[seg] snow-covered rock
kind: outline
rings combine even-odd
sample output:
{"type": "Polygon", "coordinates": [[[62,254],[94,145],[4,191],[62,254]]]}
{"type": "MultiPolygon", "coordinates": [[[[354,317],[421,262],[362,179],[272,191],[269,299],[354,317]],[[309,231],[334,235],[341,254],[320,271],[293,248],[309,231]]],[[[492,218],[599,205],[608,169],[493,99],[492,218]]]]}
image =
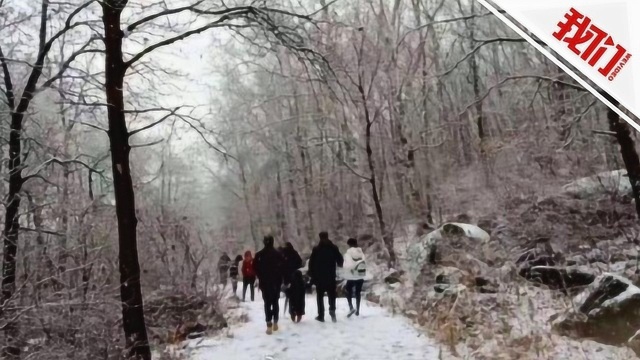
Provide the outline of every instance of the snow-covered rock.
{"type": "Polygon", "coordinates": [[[460,244],[446,243],[446,241],[455,237],[462,237],[467,239],[476,245],[481,246],[489,241],[490,237],[488,233],[477,226],[471,224],[457,223],[446,223],[439,228],[423,236],[407,250],[408,270],[410,280],[414,282],[422,270],[425,263],[430,262],[434,263],[438,245],[445,243],[450,246],[455,247],[460,244]]]}
{"type": "Polygon", "coordinates": [[[594,176],[582,178],[565,185],[562,189],[564,194],[578,198],[588,198],[588,197],[604,193],[608,193],[631,194],[631,185],[626,170],[616,170],[607,172],[600,173],[594,176]]]}
{"type": "Polygon", "coordinates": [[[600,276],[582,293],[575,298],[575,307],[555,320],[553,324],[554,328],[562,334],[582,338],[589,338],[605,344],[616,345],[626,345],[635,335],[640,328],[640,289],[634,285],[627,278],[608,273],[600,276]]]}

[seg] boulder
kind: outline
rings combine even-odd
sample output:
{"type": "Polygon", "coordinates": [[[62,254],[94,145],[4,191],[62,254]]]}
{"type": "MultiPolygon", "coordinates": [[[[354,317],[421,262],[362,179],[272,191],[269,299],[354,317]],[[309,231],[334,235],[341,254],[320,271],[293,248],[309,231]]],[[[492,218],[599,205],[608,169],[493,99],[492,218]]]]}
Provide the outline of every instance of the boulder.
{"type": "Polygon", "coordinates": [[[435,280],[436,284],[463,284],[467,285],[471,283],[472,279],[471,275],[465,271],[454,267],[438,267],[436,272],[437,274],[435,280]]]}
{"type": "Polygon", "coordinates": [[[476,254],[480,253],[483,246],[487,244],[490,238],[489,234],[485,231],[477,226],[463,223],[446,223],[437,229],[423,236],[407,250],[409,279],[414,283],[426,265],[434,265],[441,264],[449,258],[451,254],[458,253],[469,253],[476,254]]]}
{"type": "Polygon", "coordinates": [[[536,284],[544,285],[553,290],[560,290],[565,293],[574,292],[582,289],[593,282],[596,277],[594,274],[583,271],[577,268],[571,267],[566,268],[554,266],[534,266],[529,268],[522,268],[519,274],[527,280],[536,284]]]}
{"type": "Polygon", "coordinates": [[[454,295],[459,293],[467,289],[468,288],[464,285],[460,284],[438,284],[434,285],[434,291],[437,293],[445,295],[454,295]]]}
{"type": "Polygon", "coordinates": [[[632,284],[630,280],[623,277],[608,273],[599,276],[589,287],[574,300],[575,307],[557,318],[553,323],[554,329],[564,335],[580,338],[588,338],[609,345],[632,345],[637,343],[635,336],[640,328],[640,289],[632,284]]]}
{"type": "Polygon", "coordinates": [[[402,282],[401,278],[404,273],[405,272],[401,271],[391,269],[385,276],[384,278],[384,282],[388,284],[394,284],[402,282]]]}
{"type": "Polygon", "coordinates": [[[616,170],[601,173],[591,177],[587,177],[579,179],[564,186],[562,189],[565,195],[577,198],[584,199],[603,194],[608,194],[613,193],[621,195],[630,195],[632,194],[630,181],[626,170],[616,170]]]}
{"type": "Polygon", "coordinates": [[[529,267],[546,265],[547,266],[553,266],[563,257],[559,252],[555,250],[551,242],[550,238],[544,237],[539,237],[530,243],[517,259],[515,264],[529,267]]]}
{"type": "Polygon", "coordinates": [[[475,279],[475,284],[477,287],[481,287],[490,285],[491,284],[490,280],[484,277],[478,276],[476,276],[475,279]]]}
{"type": "Polygon", "coordinates": [[[481,293],[498,293],[498,286],[486,276],[474,276],[463,270],[452,267],[439,267],[435,280],[434,291],[437,293],[456,293],[465,289],[475,287],[475,290],[481,293]]]}

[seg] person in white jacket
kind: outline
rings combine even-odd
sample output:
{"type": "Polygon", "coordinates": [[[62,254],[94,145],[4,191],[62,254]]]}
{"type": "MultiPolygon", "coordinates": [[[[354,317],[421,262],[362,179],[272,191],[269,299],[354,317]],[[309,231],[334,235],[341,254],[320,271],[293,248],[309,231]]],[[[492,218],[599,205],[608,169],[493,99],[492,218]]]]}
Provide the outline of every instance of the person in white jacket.
{"type": "Polygon", "coordinates": [[[346,285],[347,299],[350,309],[348,317],[351,317],[354,313],[359,317],[361,298],[361,293],[364,282],[364,278],[366,273],[365,257],[362,249],[358,247],[357,240],[351,237],[347,242],[349,247],[344,256],[343,276],[347,280],[346,285]],[[356,308],[353,307],[352,299],[355,294],[356,308]]]}

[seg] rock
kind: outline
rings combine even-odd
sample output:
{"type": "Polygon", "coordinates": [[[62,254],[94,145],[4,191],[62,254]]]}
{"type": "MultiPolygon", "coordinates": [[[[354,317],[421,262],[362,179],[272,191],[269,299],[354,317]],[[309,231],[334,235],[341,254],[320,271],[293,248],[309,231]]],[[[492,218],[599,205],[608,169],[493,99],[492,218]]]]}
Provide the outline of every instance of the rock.
{"type": "Polygon", "coordinates": [[[458,294],[458,293],[467,289],[467,287],[461,284],[436,284],[434,287],[434,291],[437,293],[445,295],[449,295],[458,294]]]}
{"type": "Polygon", "coordinates": [[[426,265],[438,265],[447,260],[453,253],[461,253],[482,254],[482,249],[489,241],[490,237],[488,233],[477,226],[463,223],[446,223],[436,230],[424,235],[407,249],[409,280],[414,283],[424,269],[426,265]]]}
{"type": "Polygon", "coordinates": [[[498,289],[494,287],[490,286],[483,286],[478,288],[478,291],[483,294],[496,294],[498,293],[498,289]]]}
{"type": "Polygon", "coordinates": [[[524,252],[520,255],[516,261],[517,265],[528,264],[528,266],[540,266],[544,265],[551,266],[555,265],[562,257],[560,253],[554,249],[550,239],[546,237],[540,237],[529,243],[529,244],[524,252]]]}
{"type": "Polygon", "coordinates": [[[399,271],[395,270],[392,269],[384,278],[384,282],[388,284],[394,284],[402,282],[401,278],[404,273],[403,271],[399,271]]]}
{"type": "Polygon", "coordinates": [[[640,288],[636,287],[626,278],[611,274],[603,274],[598,277],[588,288],[575,299],[575,308],[559,317],[553,324],[554,329],[564,335],[582,338],[588,338],[609,345],[633,345],[637,343],[636,333],[640,327],[640,288]]]}
{"type": "Polygon", "coordinates": [[[177,328],[170,341],[172,343],[179,343],[188,339],[193,339],[203,337],[208,327],[198,322],[189,322],[181,325],[177,328]]]}
{"type": "Polygon", "coordinates": [[[590,284],[594,281],[596,277],[594,274],[585,272],[575,268],[566,268],[550,266],[533,266],[535,267],[521,269],[520,275],[533,283],[545,285],[553,290],[560,290],[565,293],[572,292],[577,288],[581,289],[590,284]]]}
{"type": "Polygon", "coordinates": [[[604,172],[591,177],[582,178],[566,185],[562,187],[564,194],[577,198],[585,199],[590,197],[608,193],[625,194],[631,194],[631,186],[626,170],[616,170],[614,171],[604,172]]]}
{"type": "Polygon", "coordinates": [[[200,324],[202,323],[194,323],[196,324],[192,324],[189,326],[184,328],[185,333],[188,334],[185,336],[189,339],[193,339],[198,338],[204,336],[204,332],[207,330],[207,326],[200,324]]]}
{"type": "Polygon", "coordinates": [[[449,284],[443,283],[439,283],[434,286],[434,291],[437,293],[443,293],[447,288],[448,290],[449,284]]]}
{"type": "Polygon", "coordinates": [[[443,284],[452,285],[461,284],[470,285],[472,281],[471,275],[465,271],[454,267],[438,267],[438,273],[435,278],[436,284],[443,284]]]}
{"type": "Polygon", "coordinates": [[[476,276],[474,280],[475,286],[477,291],[484,294],[494,294],[499,292],[499,287],[496,283],[485,276],[476,276]]]}
{"type": "Polygon", "coordinates": [[[475,279],[475,284],[477,287],[481,287],[485,286],[490,285],[490,281],[489,280],[485,278],[480,276],[476,276],[475,279]]]}

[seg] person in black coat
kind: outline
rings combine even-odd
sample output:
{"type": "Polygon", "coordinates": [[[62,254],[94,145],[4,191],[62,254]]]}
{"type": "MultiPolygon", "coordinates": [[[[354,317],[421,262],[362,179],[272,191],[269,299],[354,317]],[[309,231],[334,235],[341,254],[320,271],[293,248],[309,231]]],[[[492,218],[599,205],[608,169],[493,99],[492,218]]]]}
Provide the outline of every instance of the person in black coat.
{"type": "Polygon", "coordinates": [[[299,254],[294,248],[290,242],[286,242],[282,250],[283,257],[285,262],[284,267],[283,281],[285,286],[289,285],[291,281],[291,277],[295,271],[299,269],[303,266],[302,259],[299,254]]]}
{"type": "Polygon", "coordinates": [[[233,262],[232,263],[229,269],[229,275],[231,279],[232,285],[233,295],[237,295],[238,278],[239,274],[239,265],[243,260],[243,259],[242,255],[237,255],[233,262]]]}
{"type": "Polygon", "coordinates": [[[227,253],[223,253],[218,262],[219,280],[222,285],[226,285],[228,279],[228,275],[229,269],[231,265],[231,260],[227,253]]]}
{"type": "MultiPolygon", "coordinates": [[[[300,320],[304,312],[304,280],[300,286],[300,282],[293,283],[295,272],[303,266],[302,259],[298,253],[290,242],[286,242],[281,251],[284,258],[284,269],[283,280],[285,292],[289,303],[289,311],[292,321],[297,322],[299,313],[300,320]],[[300,288],[302,292],[301,296],[300,293],[300,288]],[[302,301],[299,297],[302,296],[302,301]]],[[[302,279],[302,275],[300,272],[300,279],[302,279]]]]}
{"type": "Polygon", "coordinates": [[[272,334],[272,332],[278,330],[279,308],[279,300],[283,277],[284,259],[280,253],[274,247],[274,238],[271,236],[265,236],[263,241],[264,243],[264,248],[256,253],[253,263],[255,274],[257,275],[264,302],[265,314],[267,325],[267,334],[272,334]]]}
{"type": "Polygon", "coordinates": [[[316,320],[324,322],[324,293],[326,293],[329,300],[329,313],[333,322],[336,322],[335,309],[336,311],[336,287],[337,267],[342,267],[344,260],[337,246],[330,241],[327,232],[319,233],[320,242],[312,251],[309,263],[309,274],[313,283],[316,287],[317,296],[318,314],[316,320]]]}
{"type": "Polygon", "coordinates": [[[286,294],[289,300],[289,311],[291,318],[293,322],[298,323],[301,321],[303,315],[305,315],[305,284],[301,270],[295,270],[292,274],[290,280],[289,286],[286,291],[286,294]]]}

